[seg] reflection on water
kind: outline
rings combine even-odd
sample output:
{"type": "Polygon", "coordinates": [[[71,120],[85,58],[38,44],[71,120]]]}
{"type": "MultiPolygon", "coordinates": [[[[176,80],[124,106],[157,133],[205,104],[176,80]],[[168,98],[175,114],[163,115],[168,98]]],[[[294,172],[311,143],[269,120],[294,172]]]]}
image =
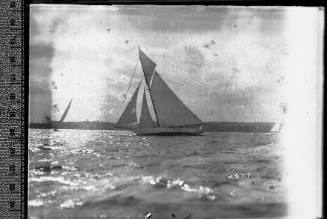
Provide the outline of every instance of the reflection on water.
{"type": "Polygon", "coordinates": [[[287,212],[287,207],[285,203],[285,190],[283,166],[283,154],[284,148],[280,146],[276,135],[243,133],[205,133],[205,136],[185,136],[167,137],[145,136],[139,137],[128,131],[74,130],[58,130],[60,131],[29,129],[29,217],[36,218],[143,218],[146,212],[152,212],[152,219],[163,218],[218,218],[285,216],[287,212]]]}

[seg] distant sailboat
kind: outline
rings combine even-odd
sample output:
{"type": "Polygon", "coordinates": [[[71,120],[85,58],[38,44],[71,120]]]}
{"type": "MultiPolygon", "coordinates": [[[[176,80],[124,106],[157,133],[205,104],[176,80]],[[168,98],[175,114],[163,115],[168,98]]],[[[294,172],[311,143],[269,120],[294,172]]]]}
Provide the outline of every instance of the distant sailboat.
{"type": "Polygon", "coordinates": [[[156,65],[151,59],[147,57],[143,51],[139,48],[139,57],[144,75],[147,89],[145,88],[143,92],[143,98],[139,124],[135,124],[137,120],[136,113],[136,104],[137,94],[139,90],[140,84],[139,84],[126,108],[118,121],[118,125],[124,125],[133,124],[129,126],[132,131],[138,135],[198,135],[203,133],[202,125],[202,121],[184,104],[168,86],[155,69],[156,65]],[[146,90],[148,90],[155,117],[155,122],[153,122],[149,109],[146,90]],[[185,127],[190,125],[199,126],[198,128],[185,127]]]}
{"type": "Polygon", "coordinates": [[[283,125],[283,119],[280,119],[279,121],[275,123],[275,124],[270,131],[271,132],[272,132],[276,133],[280,131],[283,125]]]}
{"type": "Polygon", "coordinates": [[[59,121],[54,123],[54,131],[57,131],[60,126],[63,122],[66,117],[71,106],[72,100],[74,98],[72,98],[66,108],[64,112],[59,121]]]}

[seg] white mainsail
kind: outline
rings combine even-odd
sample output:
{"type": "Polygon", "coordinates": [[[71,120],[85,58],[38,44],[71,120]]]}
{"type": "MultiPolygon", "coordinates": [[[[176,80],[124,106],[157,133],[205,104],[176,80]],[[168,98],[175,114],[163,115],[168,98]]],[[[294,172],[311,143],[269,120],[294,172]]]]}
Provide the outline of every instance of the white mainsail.
{"type": "Polygon", "coordinates": [[[143,97],[142,106],[140,118],[139,127],[154,127],[153,121],[151,115],[149,111],[148,106],[146,95],[145,89],[144,88],[143,97]]]}
{"type": "Polygon", "coordinates": [[[136,105],[139,88],[141,84],[141,82],[140,82],[135,91],[131,99],[127,105],[125,109],[119,119],[117,123],[118,125],[123,127],[123,126],[132,124],[137,122],[136,105]]]}

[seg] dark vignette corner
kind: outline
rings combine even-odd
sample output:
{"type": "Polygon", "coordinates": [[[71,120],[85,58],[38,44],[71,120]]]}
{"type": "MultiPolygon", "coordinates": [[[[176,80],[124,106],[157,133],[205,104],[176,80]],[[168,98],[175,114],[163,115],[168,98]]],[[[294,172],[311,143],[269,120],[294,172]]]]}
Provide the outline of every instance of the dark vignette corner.
{"type": "Polygon", "coordinates": [[[27,0],[25,1],[23,0],[22,9],[24,18],[24,22],[23,33],[24,35],[22,51],[24,55],[24,59],[23,70],[25,72],[22,72],[24,79],[24,86],[22,86],[22,91],[24,94],[24,119],[25,123],[23,124],[24,128],[24,146],[25,144],[24,151],[24,159],[23,159],[25,163],[24,166],[24,190],[23,188],[24,193],[22,196],[23,198],[24,206],[22,218],[28,218],[28,162],[28,137],[29,105],[29,20],[30,14],[29,5],[31,1],[32,0],[27,0]]]}

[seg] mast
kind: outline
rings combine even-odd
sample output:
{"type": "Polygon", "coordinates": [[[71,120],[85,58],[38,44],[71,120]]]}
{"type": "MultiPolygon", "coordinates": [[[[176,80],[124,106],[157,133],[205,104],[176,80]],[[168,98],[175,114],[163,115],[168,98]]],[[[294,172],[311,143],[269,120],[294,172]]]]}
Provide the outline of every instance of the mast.
{"type": "Polygon", "coordinates": [[[126,92],[126,96],[130,88],[132,81],[133,80],[136,69],[138,63],[138,59],[137,61],[133,71],[131,79],[129,83],[128,88],[126,92]]]}
{"type": "Polygon", "coordinates": [[[158,128],[160,126],[158,117],[155,105],[154,105],[152,96],[151,89],[148,87],[149,92],[151,101],[154,111],[156,118],[156,122],[157,120],[158,128]]]}
{"type": "MultiPolygon", "coordinates": [[[[141,63],[143,71],[144,74],[147,87],[147,89],[149,92],[151,101],[154,111],[156,119],[159,128],[160,125],[156,108],[154,104],[153,103],[153,99],[151,90],[150,81],[147,77],[145,67],[142,61],[143,60],[142,57],[146,57],[148,60],[152,62],[153,61],[149,59],[138,46],[139,56],[141,63]]],[[[154,66],[152,66],[153,70],[151,69],[149,73],[152,77],[155,73],[156,75],[155,68],[156,64],[154,62],[154,66]]]]}

